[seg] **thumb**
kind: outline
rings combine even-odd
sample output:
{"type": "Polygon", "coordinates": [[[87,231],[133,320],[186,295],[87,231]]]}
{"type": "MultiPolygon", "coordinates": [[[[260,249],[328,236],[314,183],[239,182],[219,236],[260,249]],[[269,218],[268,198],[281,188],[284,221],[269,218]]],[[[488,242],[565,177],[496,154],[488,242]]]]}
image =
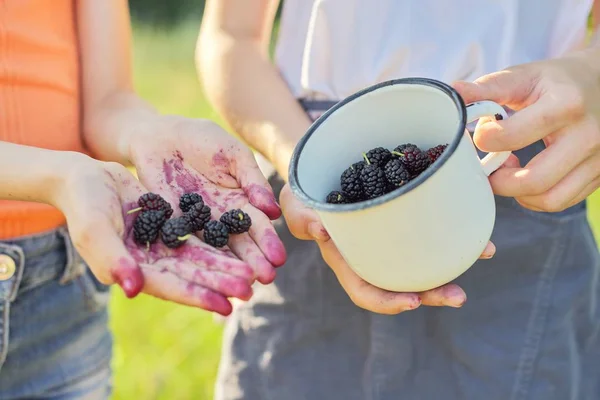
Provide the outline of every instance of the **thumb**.
{"type": "Polygon", "coordinates": [[[100,281],[107,284],[115,282],[122,288],[126,296],[130,298],[135,297],[142,289],[144,285],[144,278],[140,268],[125,246],[123,240],[109,220],[104,215],[92,214],[85,225],[71,230],[73,242],[78,251],[100,281]]]}
{"type": "Polygon", "coordinates": [[[452,82],[452,86],[460,95],[466,104],[484,100],[490,100],[513,109],[518,110],[526,106],[530,102],[530,98],[538,80],[539,79],[535,68],[531,68],[515,67],[516,68],[507,69],[482,76],[473,82],[461,81],[452,82]]]}
{"type": "Polygon", "coordinates": [[[243,158],[236,163],[237,167],[236,174],[239,180],[241,186],[251,205],[263,212],[269,219],[274,220],[278,219],[281,215],[282,211],[276,199],[271,186],[266,178],[256,163],[252,155],[244,160],[243,158]]]}
{"type": "Polygon", "coordinates": [[[280,200],[285,220],[291,233],[297,238],[303,240],[310,240],[325,241],[329,240],[329,235],[323,226],[317,214],[312,210],[304,205],[294,196],[287,183],[282,189],[280,195],[280,200]]]}

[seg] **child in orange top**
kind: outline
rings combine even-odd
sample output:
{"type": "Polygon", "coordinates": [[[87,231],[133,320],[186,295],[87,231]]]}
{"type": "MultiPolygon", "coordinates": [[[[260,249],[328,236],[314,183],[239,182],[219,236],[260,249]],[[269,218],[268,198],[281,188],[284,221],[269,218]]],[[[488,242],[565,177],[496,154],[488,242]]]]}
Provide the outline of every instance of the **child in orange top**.
{"type": "Polygon", "coordinates": [[[111,338],[107,326],[107,285],[117,282],[130,298],[140,292],[226,315],[232,312],[228,297],[250,298],[254,279],[267,284],[275,278],[275,267],[284,264],[286,253],[269,220],[280,217],[280,210],[271,190],[249,150],[211,122],[160,115],[133,93],[130,68],[130,27],[126,0],[55,0],[3,0],[0,15],[0,333],[0,398],[68,398],[108,398],[109,392],[111,338]],[[249,233],[229,236],[229,247],[217,250],[193,235],[182,248],[171,249],[158,242],[147,250],[134,242],[131,231],[134,215],[126,212],[137,207],[136,200],[145,192],[156,192],[172,204],[175,217],[181,214],[177,203],[183,192],[199,192],[217,220],[224,211],[240,208],[253,219],[249,233]],[[122,164],[132,164],[138,169],[139,183],[122,164]]]}

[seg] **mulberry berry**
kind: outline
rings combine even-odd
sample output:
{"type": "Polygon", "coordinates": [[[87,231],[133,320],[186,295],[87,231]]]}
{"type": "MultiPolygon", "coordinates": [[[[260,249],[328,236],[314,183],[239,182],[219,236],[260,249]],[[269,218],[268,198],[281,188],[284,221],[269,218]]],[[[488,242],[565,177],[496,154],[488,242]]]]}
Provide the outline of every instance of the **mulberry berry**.
{"type": "Polygon", "coordinates": [[[413,146],[407,146],[403,148],[396,148],[403,151],[398,151],[394,150],[394,154],[396,154],[409,172],[413,178],[417,176],[426,169],[430,164],[430,160],[426,153],[421,151],[417,146],[411,145],[413,146]]]}
{"type": "Polygon", "coordinates": [[[394,159],[387,163],[384,171],[386,178],[389,183],[394,189],[402,186],[410,180],[411,176],[410,172],[406,169],[404,165],[400,159],[394,159]]]}
{"type": "Polygon", "coordinates": [[[195,193],[184,193],[180,198],[179,202],[179,206],[182,212],[186,212],[190,210],[192,206],[198,203],[201,203],[201,205],[205,205],[203,199],[199,194],[195,193]]]}
{"type": "Polygon", "coordinates": [[[155,211],[164,211],[166,219],[170,218],[173,212],[171,205],[163,198],[159,195],[154,193],[149,192],[141,196],[138,200],[138,206],[140,207],[128,211],[128,214],[143,210],[144,211],[154,210],[155,211]]]}
{"type": "Polygon", "coordinates": [[[353,163],[351,166],[351,167],[359,172],[367,165],[365,161],[358,161],[360,162],[353,163]]]}
{"type": "Polygon", "coordinates": [[[393,156],[395,157],[399,157],[401,156],[397,153],[404,153],[405,150],[410,148],[411,149],[415,149],[413,148],[420,149],[414,144],[410,143],[406,143],[398,146],[392,151],[393,156]]]}
{"type": "Polygon", "coordinates": [[[133,235],[136,243],[148,245],[152,243],[156,242],[161,228],[166,221],[165,212],[162,210],[158,211],[154,210],[149,210],[147,211],[142,211],[135,220],[133,227],[133,235]]]}
{"type": "Polygon", "coordinates": [[[326,202],[332,204],[342,204],[347,203],[345,195],[339,191],[332,191],[327,195],[326,202]]]}
{"type": "Polygon", "coordinates": [[[366,154],[366,158],[370,164],[383,168],[392,157],[392,153],[389,150],[382,147],[378,147],[368,151],[366,154]]]}
{"type": "Polygon", "coordinates": [[[206,223],[210,220],[211,216],[211,209],[201,201],[192,205],[184,215],[190,223],[192,232],[195,232],[203,230],[206,223]]]}
{"type": "Polygon", "coordinates": [[[365,159],[367,159],[367,165],[360,171],[360,178],[363,188],[365,196],[370,199],[381,196],[386,193],[388,187],[384,172],[379,166],[370,163],[365,154],[365,159]]]}
{"type": "Polygon", "coordinates": [[[229,233],[234,234],[240,234],[248,231],[252,225],[252,221],[249,215],[245,213],[239,209],[233,209],[225,213],[220,217],[220,221],[228,227],[229,233]]]}
{"type": "Polygon", "coordinates": [[[206,243],[214,247],[222,247],[226,245],[228,241],[229,235],[229,230],[227,226],[223,223],[216,220],[212,220],[205,224],[204,231],[204,239],[206,243]]]}
{"type": "Polygon", "coordinates": [[[362,183],[360,179],[360,173],[366,164],[363,162],[359,162],[352,165],[343,172],[340,179],[341,185],[341,189],[342,193],[346,196],[346,198],[352,201],[360,201],[364,199],[364,195],[363,190],[362,183]]]}
{"type": "Polygon", "coordinates": [[[161,239],[166,246],[170,248],[177,248],[184,244],[191,235],[192,229],[189,219],[185,217],[179,217],[168,220],[162,227],[161,232],[161,239]]]}
{"type": "Polygon", "coordinates": [[[431,148],[426,151],[426,153],[429,158],[431,163],[435,162],[441,155],[446,148],[447,148],[448,144],[442,144],[444,145],[439,145],[431,148]]]}

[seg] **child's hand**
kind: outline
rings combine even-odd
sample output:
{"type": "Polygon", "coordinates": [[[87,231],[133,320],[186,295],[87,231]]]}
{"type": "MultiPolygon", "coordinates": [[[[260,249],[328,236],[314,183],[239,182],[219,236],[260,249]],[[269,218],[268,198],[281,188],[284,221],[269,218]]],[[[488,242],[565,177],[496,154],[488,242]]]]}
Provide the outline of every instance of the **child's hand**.
{"type": "MultiPolygon", "coordinates": [[[[452,283],[422,293],[400,293],[387,291],[376,287],[368,283],[361,278],[349,267],[324,228],[315,212],[305,206],[293,196],[288,184],[281,191],[280,199],[284,215],[291,233],[300,240],[315,240],[319,247],[323,258],[336,275],[340,283],[350,298],[357,306],[376,313],[385,314],[396,314],[417,308],[421,305],[461,307],[466,300],[466,294],[460,287],[452,283]]],[[[489,259],[495,254],[495,246],[490,241],[480,258],[489,259]]]]}
{"type": "Polygon", "coordinates": [[[467,103],[482,100],[491,100],[516,110],[514,115],[503,121],[481,121],[475,131],[474,141],[482,151],[513,151],[542,140],[547,147],[522,167],[515,156],[503,167],[490,176],[493,191],[500,196],[513,197],[523,206],[535,211],[560,212],[582,201],[600,187],[600,59],[600,53],[597,48],[559,58],[523,64],[483,76],[474,82],[456,82],[455,87],[467,103]]]}
{"type": "MultiPolygon", "coordinates": [[[[235,297],[246,300],[252,296],[253,270],[246,262],[241,261],[230,252],[219,250],[207,245],[195,237],[190,237],[184,245],[176,249],[167,248],[159,239],[147,249],[133,240],[133,224],[137,214],[126,212],[137,207],[137,199],[147,191],[124,166],[114,163],[105,163],[85,158],[81,163],[74,165],[62,189],[58,191],[54,202],[66,216],[70,234],[76,248],[99,280],[106,284],[118,283],[130,298],[141,292],[160,298],[228,315],[232,309],[227,297],[235,297]]],[[[171,204],[176,210],[176,203],[171,204]]]]}
{"type": "Polygon", "coordinates": [[[188,119],[179,117],[161,117],[158,122],[157,133],[151,136],[145,135],[132,136],[129,141],[130,158],[136,167],[140,181],[152,192],[159,194],[172,204],[177,213],[179,198],[184,193],[193,192],[201,195],[206,205],[211,207],[213,219],[219,219],[224,212],[233,209],[240,209],[250,216],[252,224],[249,232],[230,236],[229,247],[239,258],[251,265],[260,283],[271,283],[275,277],[275,267],[281,266],[286,261],[286,252],[270,220],[280,217],[281,211],[268,183],[258,167],[251,151],[217,125],[209,121],[188,119]]]}

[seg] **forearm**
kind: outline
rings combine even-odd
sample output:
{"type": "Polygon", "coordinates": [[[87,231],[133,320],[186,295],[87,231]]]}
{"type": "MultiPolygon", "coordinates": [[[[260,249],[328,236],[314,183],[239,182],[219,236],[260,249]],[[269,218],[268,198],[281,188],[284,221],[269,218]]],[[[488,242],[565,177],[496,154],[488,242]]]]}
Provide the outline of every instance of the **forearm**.
{"type": "Polygon", "coordinates": [[[89,158],[81,153],[62,151],[56,151],[21,145],[0,141],[0,199],[7,200],[16,200],[37,202],[55,205],[56,194],[60,191],[70,171],[76,168],[75,164],[89,158]]]}
{"type": "Polygon", "coordinates": [[[310,125],[310,120],[299,105],[269,59],[268,55],[257,42],[246,38],[237,38],[218,31],[209,25],[200,35],[197,64],[206,93],[214,106],[235,131],[252,147],[269,159],[283,178],[287,180],[289,161],[295,145],[310,125]]]}
{"type": "Polygon", "coordinates": [[[139,132],[152,135],[157,114],[152,107],[136,95],[133,88],[131,52],[131,28],[127,0],[79,0],[78,5],[78,34],[82,64],[83,135],[87,146],[96,158],[108,161],[115,161],[126,165],[130,163],[128,144],[131,135],[139,132]]]}

